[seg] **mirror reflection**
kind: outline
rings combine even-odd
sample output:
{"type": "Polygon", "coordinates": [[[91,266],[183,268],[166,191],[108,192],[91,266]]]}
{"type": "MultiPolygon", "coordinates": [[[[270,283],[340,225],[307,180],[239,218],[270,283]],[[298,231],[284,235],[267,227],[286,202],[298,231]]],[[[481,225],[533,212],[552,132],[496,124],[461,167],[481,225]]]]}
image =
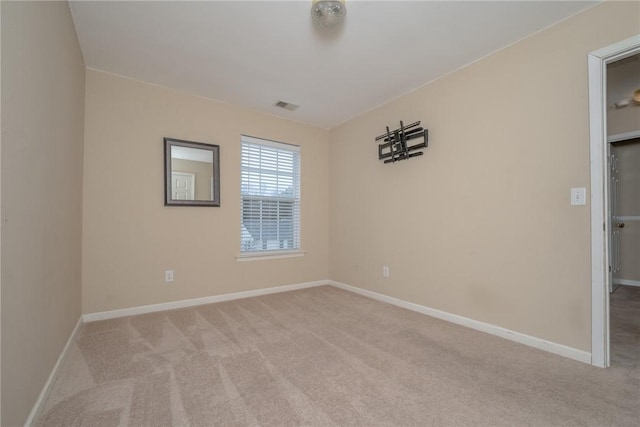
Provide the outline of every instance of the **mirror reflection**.
{"type": "Polygon", "coordinates": [[[210,206],[219,206],[219,173],[218,156],[219,146],[207,144],[165,138],[165,205],[210,206]]]}
{"type": "Polygon", "coordinates": [[[213,179],[213,155],[212,151],[178,146],[171,146],[171,188],[173,200],[213,200],[214,196],[213,179]]]}

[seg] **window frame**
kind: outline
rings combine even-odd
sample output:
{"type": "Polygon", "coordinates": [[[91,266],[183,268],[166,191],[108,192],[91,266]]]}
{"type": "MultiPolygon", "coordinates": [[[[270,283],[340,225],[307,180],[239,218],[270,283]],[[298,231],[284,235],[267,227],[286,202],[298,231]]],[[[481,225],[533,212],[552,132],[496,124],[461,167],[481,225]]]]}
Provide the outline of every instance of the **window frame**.
{"type": "MultiPolygon", "coordinates": [[[[265,259],[284,258],[303,256],[305,253],[301,248],[301,147],[298,145],[265,139],[242,134],[240,140],[240,250],[239,255],[235,257],[237,261],[244,261],[265,259]],[[293,197],[278,195],[247,195],[243,193],[243,188],[247,183],[244,176],[248,168],[244,165],[245,157],[245,144],[270,148],[293,153],[292,162],[293,197]],[[245,213],[244,204],[247,198],[260,202],[260,210],[265,202],[274,202],[278,204],[276,211],[278,216],[278,224],[282,221],[279,210],[279,203],[292,201],[292,235],[291,242],[294,247],[288,248],[273,248],[247,249],[243,247],[248,229],[245,225],[245,213]]],[[[261,234],[265,231],[261,211],[259,228],[261,234]]],[[[279,241],[281,246],[286,239],[267,239],[267,246],[270,242],[279,241]]],[[[279,229],[276,233],[280,238],[279,229]]],[[[273,174],[277,177],[281,174],[273,174]]]]}

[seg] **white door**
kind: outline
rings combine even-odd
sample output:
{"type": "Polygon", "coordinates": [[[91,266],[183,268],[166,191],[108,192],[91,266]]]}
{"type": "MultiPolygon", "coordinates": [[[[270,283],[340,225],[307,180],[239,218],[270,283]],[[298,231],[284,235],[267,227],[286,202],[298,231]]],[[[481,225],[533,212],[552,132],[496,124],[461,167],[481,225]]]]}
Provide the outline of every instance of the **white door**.
{"type": "Polygon", "coordinates": [[[611,271],[613,288],[622,285],[640,286],[640,137],[611,145],[610,165],[611,169],[611,204],[611,271]]]}
{"type": "Polygon", "coordinates": [[[171,175],[172,177],[172,200],[194,200],[195,196],[195,175],[191,173],[177,172],[172,171],[171,175]]]}

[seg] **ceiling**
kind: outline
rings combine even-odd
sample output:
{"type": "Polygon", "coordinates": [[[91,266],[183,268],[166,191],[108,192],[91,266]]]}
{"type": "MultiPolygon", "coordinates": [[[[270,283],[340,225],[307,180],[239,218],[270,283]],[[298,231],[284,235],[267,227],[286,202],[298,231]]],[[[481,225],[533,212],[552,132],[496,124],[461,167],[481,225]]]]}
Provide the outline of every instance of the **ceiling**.
{"type": "Polygon", "coordinates": [[[70,1],[71,9],[86,66],[92,68],[210,98],[324,128],[331,128],[421,86],[598,3],[594,1],[497,1],[347,1],[347,16],[342,26],[332,31],[321,31],[312,25],[310,16],[311,0],[289,1],[263,1],[160,2],[70,1]],[[295,112],[273,106],[278,99],[301,106],[295,112]]]}

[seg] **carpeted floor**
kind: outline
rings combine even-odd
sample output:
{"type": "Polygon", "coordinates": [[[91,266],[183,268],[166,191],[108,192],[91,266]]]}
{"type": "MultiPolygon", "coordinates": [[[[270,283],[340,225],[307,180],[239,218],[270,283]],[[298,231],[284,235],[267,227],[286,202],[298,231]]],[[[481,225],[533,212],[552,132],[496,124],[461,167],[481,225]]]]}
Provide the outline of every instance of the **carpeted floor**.
{"type": "Polygon", "coordinates": [[[619,286],[610,296],[610,319],[611,361],[613,366],[622,367],[631,371],[635,377],[640,377],[640,287],[626,286],[619,286]]]}
{"type": "Polygon", "coordinates": [[[330,287],[315,288],[172,311],[91,323],[83,325],[36,423],[42,426],[255,426],[602,426],[606,425],[637,426],[640,421],[640,373],[637,362],[628,361],[605,370],[600,369],[330,287]]]}

